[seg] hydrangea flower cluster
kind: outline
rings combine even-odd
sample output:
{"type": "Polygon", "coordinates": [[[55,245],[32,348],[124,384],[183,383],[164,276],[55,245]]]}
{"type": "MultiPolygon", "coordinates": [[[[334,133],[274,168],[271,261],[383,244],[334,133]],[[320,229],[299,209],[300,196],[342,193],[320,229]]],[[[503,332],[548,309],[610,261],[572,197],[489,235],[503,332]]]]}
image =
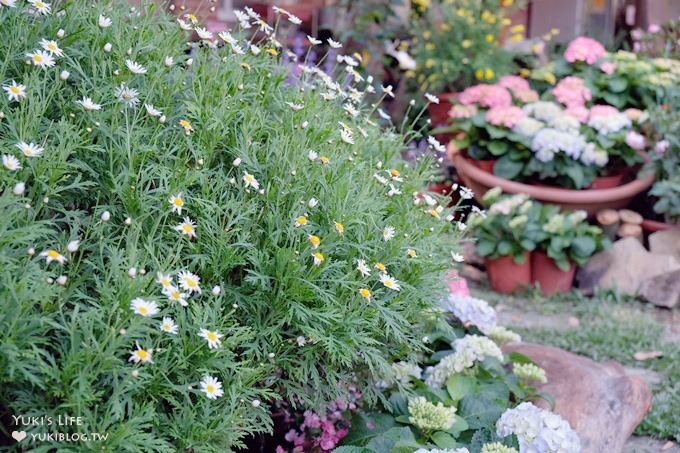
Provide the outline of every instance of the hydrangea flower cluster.
{"type": "Polygon", "coordinates": [[[475,362],[483,360],[488,357],[496,358],[499,362],[503,360],[503,354],[498,345],[488,338],[483,336],[473,335],[466,335],[465,337],[455,340],[453,344],[454,351],[455,352],[443,358],[437,365],[426,370],[427,377],[426,384],[431,387],[436,388],[442,387],[452,374],[459,373],[474,366],[475,362]]]}
{"type": "Polygon", "coordinates": [[[395,378],[401,383],[405,385],[409,383],[412,378],[420,379],[422,376],[422,369],[416,364],[404,361],[399,361],[392,364],[392,368],[395,374],[395,378]]]}
{"type": "Polygon", "coordinates": [[[494,342],[500,346],[510,343],[515,342],[521,342],[521,336],[518,334],[502,326],[494,326],[487,334],[494,342]]]}
{"type": "Polygon", "coordinates": [[[458,100],[460,104],[465,105],[477,104],[485,108],[500,107],[506,107],[512,105],[512,97],[509,91],[503,86],[492,84],[479,84],[471,87],[467,88],[459,95],[458,100]]]}
{"type": "Polygon", "coordinates": [[[502,126],[508,128],[512,128],[522,119],[527,115],[522,108],[515,106],[499,106],[489,109],[485,114],[485,118],[488,123],[497,126],[502,126]]]}
{"type": "Polygon", "coordinates": [[[429,401],[424,397],[423,396],[412,398],[408,401],[409,421],[415,426],[425,432],[440,431],[445,431],[451,428],[455,422],[457,410],[455,406],[447,407],[440,402],[435,405],[429,401]]]}
{"type": "Polygon", "coordinates": [[[576,38],[570,42],[564,54],[565,60],[571,63],[580,62],[584,62],[589,65],[595,64],[598,60],[606,55],[606,50],[600,42],[591,38],[581,36],[576,38]]]}
{"type": "Polygon", "coordinates": [[[582,78],[574,76],[568,76],[561,80],[551,91],[557,100],[559,102],[568,107],[573,107],[584,106],[586,102],[592,100],[592,95],[590,89],[585,86],[585,82],[582,78]]]}
{"type": "Polygon", "coordinates": [[[550,128],[544,128],[534,136],[531,145],[532,152],[534,151],[536,159],[542,162],[548,162],[552,161],[557,153],[563,152],[568,156],[576,160],[580,157],[587,144],[585,138],[579,134],[575,134],[572,132],[566,132],[558,129],[550,128]]]}
{"type": "Polygon", "coordinates": [[[539,408],[527,401],[514,408],[506,410],[497,421],[496,426],[498,436],[505,437],[513,434],[517,436],[521,453],[577,453],[581,452],[580,439],[574,430],[570,427],[569,423],[556,414],[539,408]]]}
{"type": "Polygon", "coordinates": [[[481,453],[519,453],[515,448],[506,446],[498,442],[493,442],[495,443],[486,444],[481,448],[481,453]]]}
{"type": "Polygon", "coordinates": [[[526,384],[533,383],[543,383],[543,384],[548,382],[545,370],[537,365],[530,363],[523,364],[515,363],[513,366],[513,374],[522,382],[526,384]]]}
{"type": "Polygon", "coordinates": [[[606,135],[617,132],[625,128],[630,128],[632,125],[632,121],[626,114],[619,111],[615,108],[607,105],[595,105],[590,110],[589,119],[587,124],[598,132],[599,134],[606,135]]]}
{"type": "Polygon", "coordinates": [[[447,311],[455,315],[463,324],[467,325],[471,324],[477,326],[480,330],[486,334],[497,325],[497,318],[496,311],[484,300],[468,296],[450,294],[448,298],[442,303],[442,307],[447,311]]]}
{"type": "Polygon", "coordinates": [[[464,447],[460,447],[462,448],[448,449],[429,449],[421,448],[415,451],[414,453],[469,453],[468,449],[464,447]]]}

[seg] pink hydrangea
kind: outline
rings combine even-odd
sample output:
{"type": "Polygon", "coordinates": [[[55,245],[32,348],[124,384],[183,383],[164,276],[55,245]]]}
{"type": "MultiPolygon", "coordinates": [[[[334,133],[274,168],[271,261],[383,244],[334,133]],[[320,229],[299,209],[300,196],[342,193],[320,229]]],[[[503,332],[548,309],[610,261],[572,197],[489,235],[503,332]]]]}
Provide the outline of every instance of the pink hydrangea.
{"type": "Polygon", "coordinates": [[[514,95],[517,100],[523,103],[531,103],[539,101],[539,96],[537,92],[531,89],[524,90],[516,91],[515,90],[514,95]]]}
{"type": "Polygon", "coordinates": [[[636,122],[641,119],[645,112],[639,109],[633,108],[629,108],[624,111],[624,112],[629,119],[636,122]]]}
{"type": "Polygon", "coordinates": [[[552,89],[552,93],[557,100],[568,107],[579,106],[584,106],[586,102],[592,100],[592,95],[589,89],[586,87],[583,79],[575,76],[570,76],[563,79],[552,89]]]}
{"type": "Polygon", "coordinates": [[[603,62],[599,67],[601,71],[608,75],[612,75],[616,70],[617,67],[615,63],[611,62],[603,62]]]}
{"type": "Polygon", "coordinates": [[[478,104],[487,108],[503,106],[510,106],[512,103],[512,98],[509,91],[506,88],[499,85],[491,84],[479,84],[466,89],[459,95],[459,102],[464,105],[478,104]]]}
{"type": "Polygon", "coordinates": [[[602,57],[606,54],[606,50],[602,44],[595,40],[590,38],[581,36],[574,39],[568,46],[564,54],[566,60],[571,63],[582,61],[589,65],[593,65],[602,57]]]}
{"type": "Polygon", "coordinates": [[[589,117],[592,118],[603,116],[605,117],[615,115],[619,113],[617,109],[611,106],[607,105],[596,105],[590,108],[589,117]]]}
{"type": "Polygon", "coordinates": [[[626,135],[625,140],[626,144],[632,148],[639,151],[644,149],[646,146],[646,142],[645,137],[638,133],[634,131],[629,131],[626,135]]]}
{"type": "Polygon", "coordinates": [[[521,91],[530,90],[530,86],[527,80],[519,76],[513,75],[506,75],[501,77],[498,83],[501,86],[510,90],[514,93],[521,91]]]}
{"type": "Polygon", "coordinates": [[[513,106],[500,106],[498,107],[494,107],[488,110],[485,115],[485,118],[487,122],[493,125],[511,128],[518,122],[526,116],[524,110],[519,107],[513,106]]]}
{"type": "Polygon", "coordinates": [[[564,112],[564,114],[572,117],[576,119],[582,123],[586,123],[589,118],[589,109],[582,105],[575,105],[567,108],[564,112]]]}
{"type": "Polygon", "coordinates": [[[477,113],[477,108],[474,104],[470,105],[466,105],[456,104],[451,109],[449,112],[449,117],[455,119],[465,119],[470,118],[477,113]]]}

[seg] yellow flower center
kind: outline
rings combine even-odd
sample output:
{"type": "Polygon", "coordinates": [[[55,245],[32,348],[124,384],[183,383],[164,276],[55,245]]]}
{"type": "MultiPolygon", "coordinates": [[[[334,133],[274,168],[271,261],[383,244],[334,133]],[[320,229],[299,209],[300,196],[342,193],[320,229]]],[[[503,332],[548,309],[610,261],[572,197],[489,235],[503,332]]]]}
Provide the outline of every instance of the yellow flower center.
{"type": "Polygon", "coordinates": [[[171,295],[172,298],[176,300],[179,300],[181,297],[181,293],[178,291],[173,291],[171,295]]]}
{"type": "Polygon", "coordinates": [[[300,225],[306,225],[307,223],[307,218],[304,216],[300,216],[296,218],[296,223],[298,223],[300,225]]]}
{"type": "Polygon", "coordinates": [[[254,181],[254,176],[249,174],[246,174],[244,178],[246,182],[250,184],[251,183],[254,181]]]}
{"type": "Polygon", "coordinates": [[[386,269],[385,265],[382,263],[378,263],[375,265],[376,269],[377,269],[381,271],[385,271],[386,269]]]}
{"type": "Polygon", "coordinates": [[[391,289],[394,287],[394,282],[390,279],[386,279],[384,282],[384,286],[391,289]]]}
{"type": "Polygon", "coordinates": [[[189,224],[183,224],[182,227],[183,231],[188,234],[189,233],[193,232],[193,227],[189,224]]]}
{"type": "Polygon", "coordinates": [[[217,336],[215,332],[210,332],[210,330],[207,334],[207,338],[211,341],[213,341],[213,342],[218,340],[217,336]]]}
{"type": "Polygon", "coordinates": [[[314,257],[317,262],[322,262],[324,259],[324,255],[319,252],[317,252],[313,254],[314,257]]]}
{"type": "Polygon", "coordinates": [[[369,298],[370,296],[370,290],[366,289],[368,288],[363,288],[359,290],[361,291],[360,292],[361,296],[365,298],[369,298]]]}
{"type": "Polygon", "coordinates": [[[41,63],[43,60],[42,56],[37,54],[33,56],[33,61],[37,63],[41,63]]]}
{"type": "Polygon", "coordinates": [[[319,246],[320,242],[320,238],[317,236],[313,235],[309,237],[309,239],[310,243],[315,247],[319,246]]]}
{"type": "Polygon", "coordinates": [[[142,349],[140,350],[138,350],[137,353],[138,357],[142,360],[146,360],[148,357],[148,352],[142,349]]]}
{"type": "Polygon", "coordinates": [[[170,280],[167,278],[163,278],[161,281],[161,285],[165,287],[170,285],[170,280]]]}
{"type": "Polygon", "coordinates": [[[57,45],[53,43],[49,43],[47,46],[49,50],[54,51],[58,50],[57,49],[57,45]]]}
{"type": "Polygon", "coordinates": [[[163,324],[162,327],[163,330],[167,332],[168,331],[170,330],[170,326],[167,324],[163,324]]]}
{"type": "Polygon", "coordinates": [[[15,86],[10,86],[9,88],[10,92],[11,92],[16,95],[20,94],[20,90],[19,87],[15,86]]]}
{"type": "Polygon", "coordinates": [[[138,307],[138,313],[144,316],[146,316],[148,314],[148,310],[147,307],[143,306],[139,306],[141,307],[138,307]]]}
{"type": "Polygon", "coordinates": [[[175,198],[173,202],[175,206],[182,207],[183,205],[184,204],[182,199],[178,197],[179,198],[175,198]]]}
{"type": "Polygon", "coordinates": [[[206,390],[209,393],[213,393],[215,392],[215,388],[213,384],[208,384],[207,383],[206,390]]]}
{"type": "Polygon", "coordinates": [[[49,251],[48,249],[47,256],[50,258],[54,259],[58,259],[60,255],[56,250],[50,249],[49,251]]]}

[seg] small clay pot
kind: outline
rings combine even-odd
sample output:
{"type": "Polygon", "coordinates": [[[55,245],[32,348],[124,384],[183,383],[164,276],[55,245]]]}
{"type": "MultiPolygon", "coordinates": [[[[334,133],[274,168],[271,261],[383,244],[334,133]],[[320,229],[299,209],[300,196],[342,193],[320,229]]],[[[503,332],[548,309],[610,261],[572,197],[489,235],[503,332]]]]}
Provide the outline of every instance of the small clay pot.
{"type": "Polygon", "coordinates": [[[472,160],[473,165],[482,170],[493,174],[493,169],[496,161],[492,159],[488,159],[490,160],[472,160]]]}
{"type": "Polygon", "coordinates": [[[576,265],[572,262],[568,271],[561,270],[556,264],[555,261],[542,251],[534,251],[531,256],[532,279],[534,284],[539,284],[541,291],[544,295],[549,296],[559,292],[566,292],[570,290],[573,284],[576,269],[576,265]]]}
{"type": "Polygon", "coordinates": [[[515,262],[512,256],[505,256],[492,259],[485,259],[485,264],[491,285],[494,291],[501,293],[509,293],[527,286],[531,285],[531,261],[529,252],[525,252],[523,264],[519,264],[515,262]]]}

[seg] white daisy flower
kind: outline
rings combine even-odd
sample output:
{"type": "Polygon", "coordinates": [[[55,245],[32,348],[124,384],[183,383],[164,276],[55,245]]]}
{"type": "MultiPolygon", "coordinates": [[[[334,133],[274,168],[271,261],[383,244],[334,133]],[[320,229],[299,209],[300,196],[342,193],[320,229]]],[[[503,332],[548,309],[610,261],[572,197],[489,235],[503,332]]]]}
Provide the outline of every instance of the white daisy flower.
{"type": "Polygon", "coordinates": [[[164,287],[162,293],[172,302],[180,303],[179,304],[184,307],[188,306],[187,298],[187,294],[182,292],[176,287],[171,284],[164,287]]]}
{"type": "Polygon", "coordinates": [[[111,26],[113,21],[109,18],[102,15],[100,15],[98,19],[98,26],[101,28],[107,28],[111,26]]]}
{"type": "Polygon", "coordinates": [[[314,265],[319,266],[324,262],[325,258],[323,254],[321,252],[317,251],[318,252],[313,252],[312,255],[314,265]]]}
{"type": "Polygon", "coordinates": [[[451,253],[452,259],[456,262],[461,263],[464,261],[464,257],[462,254],[453,252],[451,253]]]}
{"type": "Polygon", "coordinates": [[[137,107],[140,101],[138,97],[140,93],[136,90],[131,88],[124,84],[121,84],[115,91],[115,95],[118,99],[122,103],[129,107],[137,107]]]}
{"type": "Polygon", "coordinates": [[[164,59],[164,64],[166,67],[170,67],[174,64],[174,60],[172,56],[166,56],[164,59]]]}
{"type": "Polygon", "coordinates": [[[374,176],[380,183],[384,185],[388,185],[389,181],[388,179],[384,177],[377,173],[375,173],[374,176]]]}
{"type": "Polygon", "coordinates": [[[142,348],[138,343],[136,345],[137,349],[131,351],[131,355],[129,361],[136,363],[153,363],[152,356],[152,349],[147,349],[142,348]]]}
{"type": "Polygon", "coordinates": [[[297,227],[305,226],[309,223],[308,219],[306,215],[296,217],[294,222],[294,226],[297,227]]]}
{"type": "Polygon", "coordinates": [[[318,200],[315,198],[311,198],[307,203],[309,208],[311,209],[315,208],[318,204],[318,200]]]}
{"type": "Polygon", "coordinates": [[[385,273],[384,273],[380,275],[380,280],[381,282],[386,288],[391,289],[396,291],[400,291],[400,286],[396,279],[392,277],[385,273]]]}
{"type": "Polygon", "coordinates": [[[370,269],[369,267],[363,259],[359,259],[358,261],[357,259],[357,265],[356,269],[365,277],[367,277],[371,275],[370,269]]]}
{"type": "Polygon", "coordinates": [[[341,138],[343,142],[353,145],[355,144],[355,140],[351,131],[348,129],[343,128],[340,131],[341,138]]]}
{"type": "Polygon", "coordinates": [[[221,338],[224,336],[217,331],[211,331],[204,328],[200,330],[198,335],[206,340],[210,349],[212,349],[221,347],[221,338]]]}
{"type": "Polygon", "coordinates": [[[255,45],[250,45],[250,50],[253,55],[259,55],[261,51],[261,49],[255,45]]]}
{"type": "Polygon", "coordinates": [[[161,272],[157,272],[157,276],[156,283],[160,284],[163,288],[167,288],[171,286],[172,286],[172,277],[168,274],[164,274],[161,272]]]}
{"type": "Polygon", "coordinates": [[[396,97],[395,96],[392,85],[387,85],[389,86],[382,86],[381,88],[384,93],[392,98],[396,97]]]}
{"type": "Polygon", "coordinates": [[[126,59],[125,63],[127,68],[133,73],[136,74],[145,74],[148,72],[146,68],[140,64],[133,61],[134,60],[126,59]]]}
{"type": "Polygon", "coordinates": [[[438,152],[442,152],[446,151],[446,147],[439,142],[436,138],[432,136],[428,136],[427,143],[432,147],[438,152]]]}
{"type": "Polygon", "coordinates": [[[62,265],[68,261],[66,257],[54,249],[48,249],[40,253],[40,257],[45,257],[47,264],[49,264],[54,261],[55,261],[62,265]]]}
{"type": "Polygon", "coordinates": [[[334,39],[328,38],[327,41],[331,48],[336,49],[338,49],[342,47],[342,44],[339,42],[332,40],[334,39]]]}
{"type": "Polygon", "coordinates": [[[175,323],[173,319],[169,317],[164,317],[161,322],[159,326],[159,329],[163,332],[171,334],[178,334],[178,327],[175,323]]]}
{"type": "Polygon", "coordinates": [[[101,109],[101,105],[94,102],[91,98],[87,97],[83,97],[82,100],[79,100],[75,102],[79,104],[86,110],[89,111],[97,111],[101,109]]]}
{"type": "Polygon", "coordinates": [[[307,38],[311,45],[313,46],[318,45],[322,43],[322,41],[315,38],[309,35],[307,35],[307,38]]]}
{"type": "Polygon", "coordinates": [[[29,0],[29,2],[35,9],[39,14],[45,15],[49,15],[51,12],[51,4],[45,2],[41,0],[29,0]]]}
{"type": "Polygon", "coordinates": [[[292,14],[289,14],[288,16],[288,20],[292,23],[296,25],[298,25],[302,24],[302,20],[298,17],[292,14]]]}
{"type": "Polygon", "coordinates": [[[49,53],[42,50],[37,49],[32,53],[27,53],[26,55],[34,65],[44,69],[52,67],[55,65],[55,61],[53,57],[49,53]]]}
{"type": "Polygon", "coordinates": [[[200,27],[196,27],[195,30],[201,40],[209,40],[213,39],[213,33],[209,31],[205,28],[200,27]]]}
{"type": "Polygon", "coordinates": [[[53,40],[42,39],[39,43],[44,50],[57,57],[62,57],[64,54],[61,48],[59,47],[57,42],[53,40]]]}
{"type": "Polygon", "coordinates": [[[181,223],[174,227],[175,230],[187,236],[191,239],[196,237],[196,229],[195,231],[196,226],[195,222],[188,217],[185,217],[181,223]]]}
{"type": "Polygon", "coordinates": [[[440,102],[439,98],[436,96],[426,92],[424,95],[428,102],[436,104],[439,104],[440,102]]]}
{"type": "Polygon", "coordinates": [[[168,200],[172,208],[172,211],[177,213],[181,215],[183,207],[184,207],[184,201],[182,197],[182,192],[180,192],[176,195],[174,195],[170,196],[168,200]]]}
{"type": "Polygon", "coordinates": [[[219,380],[214,377],[210,376],[206,376],[200,383],[201,387],[201,391],[205,393],[206,397],[209,399],[216,399],[223,396],[222,384],[219,380]]]}
{"type": "Polygon", "coordinates": [[[16,171],[22,168],[20,163],[19,161],[15,156],[11,155],[4,154],[2,157],[2,161],[3,165],[7,170],[12,171],[16,171]]]}
{"type": "Polygon", "coordinates": [[[11,7],[16,7],[16,0],[0,0],[0,7],[4,6],[11,7]]]}
{"type": "Polygon", "coordinates": [[[310,150],[307,156],[309,160],[313,161],[317,159],[319,154],[312,150],[310,150]]]}
{"type": "Polygon", "coordinates": [[[182,30],[189,31],[193,29],[192,24],[179,18],[178,17],[177,21],[179,25],[182,30]]]}
{"type": "Polygon", "coordinates": [[[237,44],[238,42],[230,33],[226,31],[223,31],[217,34],[226,43],[232,45],[237,44]]]}
{"type": "Polygon", "coordinates": [[[21,99],[26,97],[26,87],[21,84],[17,84],[13,79],[11,83],[12,84],[3,86],[3,90],[5,90],[8,95],[8,98],[10,102],[14,101],[19,102],[21,99]]]}
{"type": "Polygon", "coordinates": [[[459,191],[461,198],[466,199],[472,199],[474,196],[474,192],[470,189],[466,187],[461,187],[459,191]]]}
{"type": "Polygon", "coordinates": [[[159,313],[159,309],[157,305],[154,301],[147,301],[139,297],[132,300],[130,306],[134,313],[140,315],[144,317],[149,317],[159,313]]]}
{"type": "Polygon", "coordinates": [[[191,293],[196,292],[200,294],[201,290],[199,285],[200,281],[200,277],[190,272],[186,271],[181,271],[178,276],[178,280],[182,289],[189,291],[191,293]]]}
{"type": "Polygon", "coordinates": [[[154,107],[152,104],[149,104],[145,103],[144,106],[146,110],[148,115],[154,117],[158,117],[162,115],[162,112],[154,107]]]}
{"type": "Polygon", "coordinates": [[[256,190],[258,190],[260,186],[259,187],[259,183],[253,175],[246,172],[245,171],[243,178],[244,183],[246,188],[251,187],[256,190]]]}
{"type": "Polygon", "coordinates": [[[290,102],[285,102],[285,104],[289,106],[292,110],[297,111],[298,111],[304,108],[304,104],[298,104],[290,102]]]}
{"type": "Polygon", "coordinates": [[[77,252],[80,246],[80,240],[74,240],[72,241],[71,241],[67,244],[67,248],[68,252],[73,253],[77,252]]]}
{"type": "Polygon", "coordinates": [[[380,108],[378,108],[377,111],[380,117],[385,120],[391,121],[391,116],[385,112],[385,111],[380,108]]]}
{"type": "Polygon", "coordinates": [[[401,195],[402,193],[399,189],[395,187],[391,184],[389,184],[390,189],[388,190],[387,195],[388,197],[392,197],[395,195],[401,195]]]}
{"type": "Polygon", "coordinates": [[[384,241],[388,241],[394,238],[395,236],[395,231],[394,227],[390,226],[386,226],[383,230],[382,235],[384,241]]]}
{"type": "Polygon", "coordinates": [[[20,142],[15,145],[26,157],[35,157],[40,156],[44,152],[44,148],[38,145],[31,143],[20,142]]]}

